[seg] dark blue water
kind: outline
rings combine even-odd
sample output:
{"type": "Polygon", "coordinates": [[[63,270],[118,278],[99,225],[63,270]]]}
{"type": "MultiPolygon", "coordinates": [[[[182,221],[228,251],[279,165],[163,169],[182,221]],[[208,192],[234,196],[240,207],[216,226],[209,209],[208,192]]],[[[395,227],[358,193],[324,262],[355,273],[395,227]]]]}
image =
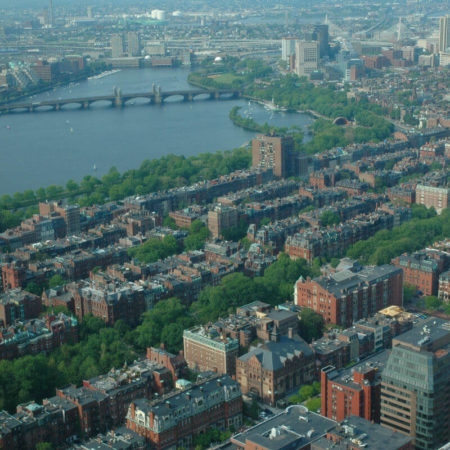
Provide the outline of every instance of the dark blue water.
{"type": "MultiPolygon", "coordinates": [[[[307,115],[271,112],[256,104],[249,105],[245,100],[199,101],[190,103],[168,102],[163,105],[144,105],[136,101],[134,105],[119,109],[103,105],[93,105],[90,110],[81,110],[75,107],[58,112],[18,113],[0,116],[0,195],[57,184],[65,184],[70,178],[78,181],[86,174],[102,176],[114,165],[121,171],[138,167],[144,159],[156,158],[171,153],[189,156],[205,152],[230,149],[242,146],[256,134],[234,126],[227,116],[234,105],[242,106],[242,113],[249,114],[259,123],[267,122],[276,126],[307,126],[313,120],[307,115]]],[[[27,100],[35,102],[46,99],[70,98],[110,94],[115,86],[121,88],[122,92],[140,92],[151,91],[153,82],[164,90],[193,89],[187,82],[188,70],[178,69],[156,69],[124,70],[100,79],[90,80],[37,95],[27,100]]]]}

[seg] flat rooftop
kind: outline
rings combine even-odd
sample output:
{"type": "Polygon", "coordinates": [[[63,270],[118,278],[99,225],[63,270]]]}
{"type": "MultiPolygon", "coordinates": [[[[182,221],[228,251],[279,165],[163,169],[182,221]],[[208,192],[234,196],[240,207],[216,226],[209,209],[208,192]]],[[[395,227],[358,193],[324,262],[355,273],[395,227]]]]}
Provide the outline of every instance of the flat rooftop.
{"type": "Polygon", "coordinates": [[[419,326],[415,326],[410,330],[398,336],[393,339],[393,346],[401,344],[421,350],[435,350],[450,343],[450,321],[434,317],[429,317],[429,318],[421,322],[419,326]]]}
{"type": "Polygon", "coordinates": [[[231,441],[240,447],[244,447],[247,441],[251,442],[256,446],[266,449],[302,448],[317,440],[331,430],[336,427],[336,422],[332,420],[315,413],[309,412],[304,406],[298,405],[294,405],[289,407],[281,413],[247,430],[232,437],[231,441]]]}

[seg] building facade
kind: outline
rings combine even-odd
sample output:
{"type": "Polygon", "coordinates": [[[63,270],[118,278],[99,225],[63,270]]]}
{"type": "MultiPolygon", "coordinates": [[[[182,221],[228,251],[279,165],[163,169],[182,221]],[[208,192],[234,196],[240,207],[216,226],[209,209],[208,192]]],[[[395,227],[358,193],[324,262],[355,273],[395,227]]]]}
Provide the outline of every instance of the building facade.
{"type": "Polygon", "coordinates": [[[221,335],[214,327],[200,326],[184,331],[183,335],[184,349],[184,355],[189,368],[198,371],[212,371],[221,374],[227,374],[234,377],[236,370],[236,358],[238,354],[239,346],[239,340],[221,335]]]}
{"type": "Polygon", "coordinates": [[[370,421],[380,422],[381,375],[381,373],[386,363],[389,354],[385,351],[369,358],[349,369],[338,370],[333,366],[326,366],[321,371],[321,414],[326,417],[339,421],[351,416],[357,416],[370,421]]]}
{"type": "Polygon", "coordinates": [[[442,211],[442,210],[448,207],[448,203],[449,193],[450,189],[446,187],[438,187],[422,185],[416,185],[416,203],[421,204],[428,208],[433,207],[439,215],[442,211]]]}
{"type": "Polygon", "coordinates": [[[17,289],[12,289],[0,295],[0,325],[7,327],[14,324],[16,320],[24,321],[29,319],[36,318],[40,314],[42,305],[41,298],[28,292],[17,289]]]}
{"type": "Polygon", "coordinates": [[[230,228],[237,227],[238,223],[238,212],[236,208],[228,206],[218,205],[208,212],[208,227],[213,237],[217,238],[221,236],[223,231],[230,228]]]}
{"type": "Polygon", "coordinates": [[[441,272],[447,269],[450,259],[444,252],[431,251],[433,252],[422,251],[407,255],[402,255],[392,260],[392,264],[399,267],[403,270],[404,283],[414,286],[424,295],[429,296],[438,294],[439,284],[439,276],[441,272]]]}
{"type": "Polygon", "coordinates": [[[270,340],[237,359],[236,368],[236,378],[241,387],[242,393],[256,396],[265,402],[275,406],[277,401],[288,393],[298,388],[303,384],[311,383],[315,377],[315,361],[314,354],[305,341],[298,337],[294,338],[292,333],[288,336],[280,336],[275,328],[270,340]]]}
{"type": "Polygon", "coordinates": [[[233,427],[237,429],[242,425],[242,395],[238,383],[227,376],[221,376],[193,385],[182,392],[176,392],[152,402],[145,399],[140,399],[132,402],[129,407],[127,415],[127,427],[145,438],[151,444],[152,448],[159,450],[171,448],[192,448],[194,436],[207,431],[212,427],[223,430],[233,427]]]}
{"type": "Polygon", "coordinates": [[[403,274],[402,269],[389,265],[374,267],[366,267],[357,273],[347,270],[313,279],[301,277],[296,283],[294,293],[296,305],[313,309],[323,317],[326,323],[332,323],[343,326],[350,327],[356,321],[374,314],[378,311],[391,305],[403,306],[403,274]]]}
{"type": "Polygon", "coordinates": [[[260,135],[252,141],[252,167],[259,168],[273,169],[274,176],[279,177],[287,177],[291,172],[292,168],[290,165],[291,155],[293,154],[294,144],[292,137],[286,136],[274,136],[260,135]]]}
{"type": "Polygon", "coordinates": [[[448,47],[450,47],[450,16],[442,16],[444,17],[440,17],[439,24],[439,51],[441,52],[445,52],[448,47]]]}
{"type": "Polygon", "coordinates": [[[295,48],[296,38],[294,37],[284,37],[286,38],[282,38],[281,44],[282,50],[282,60],[286,62],[289,62],[291,56],[296,54],[295,53],[295,48]]]}
{"type": "Polygon", "coordinates": [[[450,271],[446,271],[440,275],[439,280],[438,298],[443,301],[447,303],[450,301],[450,271]]]}
{"type": "Polygon", "coordinates": [[[397,431],[414,437],[416,449],[432,449],[439,448],[450,440],[450,365],[450,322],[430,317],[427,321],[394,339],[392,350],[382,375],[381,402],[381,424],[397,431]]]}
{"type": "Polygon", "coordinates": [[[320,51],[319,42],[315,41],[302,41],[296,41],[296,46],[295,71],[298,76],[304,76],[309,77],[311,73],[317,70],[319,62],[320,56],[320,51]]]}

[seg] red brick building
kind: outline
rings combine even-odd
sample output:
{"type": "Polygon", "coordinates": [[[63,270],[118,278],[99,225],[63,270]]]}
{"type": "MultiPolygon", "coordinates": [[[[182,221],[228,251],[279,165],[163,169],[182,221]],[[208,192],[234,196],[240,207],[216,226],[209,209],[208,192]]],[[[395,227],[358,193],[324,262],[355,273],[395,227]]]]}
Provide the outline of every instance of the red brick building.
{"type": "Polygon", "coordinates": [[[146,311],[146,305],[143,288],[132,283],[124,283],[118,286],[114,285],[101,286],[92,282],[85,282],[74,294],[74,300],[75,314],[80,320],[87,314],[91,314],[104,320],[107,324],[112,325],[120,319],[132,325],[137,324],[142,313],[146,311]]]}
{"type": "Polygon", "coordinates": [[[313,172],[310,174],[309,181],[310,186],[317,189],[323,189],[327,187],[334,186],[336,181],[335,173],[333,172],[328,173],[321,171],[317,172],[313,172]]]}
{"type": "Polygon", "coordinates": [[[303,339],[293,336],[292,329],[289,336],[279,336],[276,327],[273,332],[271,340],[238,358],[236,364],[236,378],[240,385],[243,394],[255,395],[263,401],[275,406],[277,401],[288,393],[298,388],[303,384],[311,383],[315,377],[315,358],[313,352],[303,339]]]}
{"type": "Polygon", "coordinates": [[[389,354],[385,351],[374,356],[364,361],[349,369],[339,371],[333,366],[326,366],[321,371],[321,414],[324,416],[334,420],[341,421],[350,416],[354,415],[372,421],[379,423],[380,419],[381,391],[381,370],[384,368],[389,354]]]}
{"type": "Polygon", "coordinates": [[[375,267],[367,267],[356,273],[349,270],[345,270],[327,276],[323,276],[313,279],[301,277],[296,283],[294,292],[295,302],[298,306],[310,308],[322,315],[326,323],[332,323],[347,327],[358,320],[367,317],[388,306],[393,305],[403,306],[403,274],[402,269],[389,265],[375,267]]]}
{"type": "Polygon", "coordinates": [[[442,210],[448,207],[448,202],[450,189],[447,187],[438,187],[423,185],[416,185],[416,203],[421,204],[427,207],[427,208],[434,207],[437,213],[440,214],[442,210]]]}
{"type": "Polygon", "coordinates": [[[49,442],[56,448],[67,439],[78,433],[77,426],[77,414],[76,407],[69,402],[57,397],[54,397],[50,399],[44,400],[42,405],[32,402],[26,404],[18,405],[16,414],[10,414],[5,411],[0,411],[0,448],[7,450],[35,450],[38,443],[45,442],[49,442]]]}
{"type": "Polygon", "coordinates": [[[447,303],[450,302],[450,271],[445,271],[447,272],[442,273],[439,278],[439,285],[438,298],[447,303]]]}
{"type": "Polygon", "coordinates": [[[410,255],[404,254],[392,260],[392,264],[402,269],[403,273],[404,282],[414,286],[426,296],[437,295],[439,286],[439,275],[449,267],[450,259],[445,252],[441,252],[434,250],[417,252],[410,255]]]}
{"type": "Polygon", "coordinates": [[[8,291],[0,296],[0,325],[9,326],[13,324],[17,320],[25,321],[29,319],[38,317],[41,311],[41,298],[28,292],[18,289],[14,289],[8,291]]]}
{"type": "Polygon", "coordinates": [[[225,375],[196,384],[182,392],[176,392],[152,402],[145,399],[139,399],[132,402],[129,407],[127,417],[127,427],[145,438],[151,444],[152,448],[159,450],[176,447],[193,448],[193,436],[209,431],[212,427],[223,430],[233,427],[237,430],[242,424],[242,395],[238,383],[225,375]]]}
{"type": "Polygon", "coordinates": [[[71,343],[75,344],[78,340],[78,324],[76,319],[60,313],[57,317],[54,314],[48,315],[42,319],[33,319],[23,322],[19,322],[7,328],[0,328],[0,359],[11,359],[28,354],[47,353],[55,349],[64,343],[71,343]]]}
{"type": "Polygon", "coordinates": [[[182,377],[187,367],[187,364],[184,358],[182,351],[177,355],[167,352],[162,345],[161,348],[155,348],[153,347],[147,348],[147,352],[146,356],[149,360],[166,368],[171,372],[174,383],[177,379],[182,378],[182,377]]]}
{"type": "Polygon", "coordinates": [[[183,336],[184,348],[184,355],[187,363],[190,368],[197,371],[212,371],[221,374],[227,374],[234,377],[236,370],[236,359],[238,355],[239,347],[239,340],[219,333],[217,329],[211,326],[198,326],[188,330],[184,330],[183,336]]]}
{"type": "Polygon", "coordinates": [[[292,137],[288,136],[273,136],[259,135],[258,137],[252,140],[252,167],[259,168],[273,168],[273,174],[277,177],[287,177],[291,172],[293,167],[289,167],[291,158],[294,151],[294,142],[292,137]]]}
{"type": "Polygon", "coordinates": [[[16,263],[12,263],[10,264],[4,264],[2,267],[2,278],[3,290],[20,288],[23,287],[26,279],[26,267],[20,264],[16,263]]]}
{"type": "Polygon", "coordinates": [[[90,436],[107,429],[109,412],[107,395],[100,392],[88,389],[83,387],[79,388],[71,386],[63,389],[56,389],[56,395],[61,398],[66,400],[76,406],[78,414],[78,418],[80,426],[80,431],[83,436],[90,436]]]}

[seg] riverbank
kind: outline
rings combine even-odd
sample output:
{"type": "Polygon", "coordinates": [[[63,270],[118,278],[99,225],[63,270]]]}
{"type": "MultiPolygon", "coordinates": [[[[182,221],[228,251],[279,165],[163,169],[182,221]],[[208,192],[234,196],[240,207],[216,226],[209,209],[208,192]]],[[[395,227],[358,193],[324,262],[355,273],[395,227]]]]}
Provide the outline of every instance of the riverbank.
{"type": "Polygon", "coordinates": [[[14,103],[19,100],[43,93],[51,91],[57,88],[62,87],[68,86],[73,83],[84,81],[90,78],[90,77],[97,76],[105,72],[106,67],[99,70],[72,77],[68,80],[61,81],[56,83],[48,84],[37,86],[29,90],[6,100],[0,100],[0,105],[4,105],[14,103]]]}
{"type": "Polygon", "coordinates": [[[233,124],[242,128],[246,130],[266,134],[273,132],[276,134],[286,134],[289,129],[286,127],[280,127],[270,126],[267,122],[262,125],[259,124],[251,118],[245,118],[238,113],[243,108],[236,106],[230,110],[229,117],[233,124]]]}

